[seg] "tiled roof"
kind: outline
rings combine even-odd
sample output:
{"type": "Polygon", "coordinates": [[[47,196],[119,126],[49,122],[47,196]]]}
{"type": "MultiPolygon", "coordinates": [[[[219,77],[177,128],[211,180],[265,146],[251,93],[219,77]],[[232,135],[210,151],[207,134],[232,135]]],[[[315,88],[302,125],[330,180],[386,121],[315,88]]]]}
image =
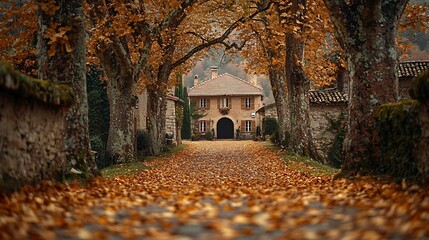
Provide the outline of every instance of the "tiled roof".
{"type": "Polygon", "coordinates": [[[316,91],[310,91],[309,93],[310,103],[344,103],[348,101],[348,97],[347,94],[344,94],[337,90],[320,90],[316,91]]]}
{"type": "Polygon", "coordinates": [[[261,88],[255,86],[248,82],[244,80],[229,74],[225,73],[215,78],[201,82],[200,84],[189,89],[188,96],[231,96],[254,95],[263,95],[261,88]]]}
{"type": "MultiPolygon", "coordinates": [[[[339,90],[335,89],[328,89],[330,90],[325,90],[309,91],[309,95],[310,103],[315,104],[324,104],[343,103],[347,103],[348,99],[348,95],[346,94],[341,93],[339,90]]],[[[273,107],[276,107],[275,102],[272,102],[267,104],[263,107],[257,110],[257,112],[258,112],[262,111],[265,107],[265,109],[273,107]]]]}
{"type": "Polygon", "coordinates": [[[414,77],[418,75],[429,68],[429,61],[403,61],[405,62],[400,62],[398,66],[398,76],[401,77],[414,77]]]}

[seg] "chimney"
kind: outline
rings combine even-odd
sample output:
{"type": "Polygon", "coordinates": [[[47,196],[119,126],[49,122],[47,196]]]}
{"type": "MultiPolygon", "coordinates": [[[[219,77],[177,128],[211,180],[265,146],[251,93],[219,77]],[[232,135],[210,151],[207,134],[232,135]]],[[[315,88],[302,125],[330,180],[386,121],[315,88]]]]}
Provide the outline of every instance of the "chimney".
{"type": "Polygon", "coordinates": [[[258,81],[257,76],[258,75],[254,74],[252,76],[251,74],[250,82],[252,85],[257,86],[258,86],[258,81]]]}
{"type": "Polygon", "coordinates": [[[198,75],[195,75],[194,78],[194,87],[198,85],[198,75]]]}
{"type": "Polygon", "coordinates": [[[211,66],[211,79],[216,78],[218,75],[218,66],[211,66]]]}

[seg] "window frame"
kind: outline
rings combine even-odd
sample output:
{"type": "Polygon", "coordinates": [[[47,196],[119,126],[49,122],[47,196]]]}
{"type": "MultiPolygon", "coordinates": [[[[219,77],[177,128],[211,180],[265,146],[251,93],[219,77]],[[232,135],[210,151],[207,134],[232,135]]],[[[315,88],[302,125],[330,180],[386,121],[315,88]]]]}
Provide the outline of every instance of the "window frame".
{"type": "Polygon", "coordinates": [[[204,121],[199,121],[199,129],[200,133],[205,133],[207,130],[207,125],[206,121],[202,120],[204,121]]]}
{"type": "Polygon", "coordinates": [[[207,99],[205,98],[200,98],[199,105],[200,108],[203,109],[207,108],[207,99]]]}
{"type": "Polygon", "coordinates": [[[230,104],[229,102],[229,98],[225,97],[227,98],[221,98],[220,101],[220,108],[229,108],[230,104]]]}
{"type": "Polygon", "coordinates": [[[245,100],[245,107],[246,109],[250,109],[252,105],[252,101],[250,97],[246,97],[245,100]]]}
{"type": "Polygon", "coordinates": [[[252,130],[252,121],[250,120],[245,120],[245,130],[244,128],[245,132],[251,132],[252,130]]]}

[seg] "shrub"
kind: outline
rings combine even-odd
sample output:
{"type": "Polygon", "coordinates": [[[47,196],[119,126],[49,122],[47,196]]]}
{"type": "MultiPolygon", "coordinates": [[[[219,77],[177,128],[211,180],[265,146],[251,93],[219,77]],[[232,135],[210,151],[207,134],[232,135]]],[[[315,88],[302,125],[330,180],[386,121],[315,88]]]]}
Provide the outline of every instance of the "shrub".
{"type": "Polygon", "coordinates": [[[198,141],[200,138],[200,134],[198,133],[193,133],[191,137],[191,140],[194,141],[198,141]]]}
{"type": "Polygon", "coordinates": [[[208,140],[212,140],[213,136],[212,132],[211,131],[207,131],[205,134],[205,139],[208,140]]]}
{"type": "Polygon", "coordinates": [[[150,136],[146,131],[142,130],[137,130],[137,134],[136,138],[137,142],[137,151],[139,159],[142,156],[148,156],[149,154],[150,140],[150,136]]]}
{"type": "Polygon", "coordinates": [[[325,116],[329,123],[329,126],[327,130],[332,132],[336,134],[335,135],[332,145],[329,149],[327,153],[327,159],[328,163],[334,167],[339,168],[341,167],[344,160],[343,143],[345,138],[346,132],[345,117],[344,113],[341,113],[339,117],[337,119],[333,119],[328,116],[325,116]]]}
{"type": "Polygon", "coordinates": [[[271,135],[277,131],[278,131],[278,123],[276,119],[271,117],[265,117],[263,120],[263,124],[264,134],[267,135],[271,135]]]}
{"type": "Polygon", "coordinates": [[[421,131],[418,121],[419,105],[418,101],[412,100],[406,100],[396,103],[385,104],[379,107],[375,113],[376,121],[376,129],[380,137],[382,161],[374,168],[377,173],[390,175],[400,179],[404,178],[416,180],[418,173],[418,163],[414,153],[414,150],[417,146],[418,141],[421,135],[421,131]]]}
{"type": "Polygon", "coordinates": [[[411,97],[420,101],[424,101],[429,99],[429,70],[426,70],[426,71],[417,76],[413,81],[409,92],[411,97]]]}
{"type": "Polygon", "coordinates": [[[97,153],[95,157],[95,161],[98,168],[101,169],[110,165],[111,164],[106,157],[106,147],[104,143],[100,137],[98,136],[94,136],[96,137],[91,137],[90,140],[91,150],[96,151],[97,153]]]}

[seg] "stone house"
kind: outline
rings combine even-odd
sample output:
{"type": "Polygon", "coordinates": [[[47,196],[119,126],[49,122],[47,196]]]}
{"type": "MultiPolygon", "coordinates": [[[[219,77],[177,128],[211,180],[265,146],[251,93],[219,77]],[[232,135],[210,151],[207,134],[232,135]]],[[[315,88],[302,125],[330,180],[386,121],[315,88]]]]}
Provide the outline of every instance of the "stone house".
{"type": "Polygon", "coordinates": [[[213,131],[215,139],[232,139],[236,137],[237,129],[240,129],[241,137],[248,139],[253,138],[257,130],[261,123],[256,116],[256,110],[262,107],[263,93],[262,89],[254,84],[227,73],[219,75],[217,67],[211,67],[211,78],[205,81],[200,82],[197,75],[194,79],[194,86],[188,90],[188,94],[190,101],[194,103],[197,110],[198,110],[204,115],[193,124],[195,131],[204,136],[208,131],[213,131]]]}
{"type": "MultiPolygon", "coordinates": [[[[335,89],[326,89],[328,90],[314,91],[309,91],[310,105],[310,123],[316,148],[318,152],[321,156],[326,157],[327,151],[331,145],[335,136],[335,131],[330,130],[331,124],[330,122],[337,120],[346,113],[347,107],[347,95],[335,89]]],[[[257,110],[258,118],[269,117],[277,118],[277,110],[274,102],[264,106],[257,110]]]]}
{"type": "MultiPolygon", "coordinates": [[[[166,118],[165,130],[166,134],[173,136],[173,144],[177,144],[176,140],[178,135],[180,135],[180,132],[178,132],[179,126],[176,126],[176,109],[177,105],[181,100],[177,97],[171,94],[168,94],[166,104],[166,118]]],[[[136,130],[143,130],[147,131],[147,124],[146,120],[147,114],[147,103],[148,95],[146,91],[138,95],[138,102],[136,106],[135,115],[135,124],[136,130]]]]}
{"type": "MultiPolygon", "coordinates": [[[[310,110],[311,126],[316,147],[319,153],[320,154],[325,157],[328,150],[332,143],[335,136],[335,133],[329,129],[330,125],[330,120],[335,120],[341,117],[341,113],[346,114],[348,98],[348,84],[347,77],[341,79],[345,81],[338,84],[342,86],[340,90],[335,89],[331,89],[309,92],[310,104],[310,110]]],[[[429,68],[429,61],[407,61],[398,63],[399,95],[400,99],[409,99],[409,91],[413,78],[429,68]]],[[[277,110],[274,102],[264,106],[257,111],[259,119],[265,116],[269,116],[277,118],[277,110]]]]}
{"type": "Polygon", "coordinates": [[[400,99],[408,99],[410,98],[409,93],[409,89],[410,89],[413,78],[415,77],[426,70],[429,69],[429,61],[405,61],[399,63],[398,66],[399,89],[399,93],[400,99]]]}

